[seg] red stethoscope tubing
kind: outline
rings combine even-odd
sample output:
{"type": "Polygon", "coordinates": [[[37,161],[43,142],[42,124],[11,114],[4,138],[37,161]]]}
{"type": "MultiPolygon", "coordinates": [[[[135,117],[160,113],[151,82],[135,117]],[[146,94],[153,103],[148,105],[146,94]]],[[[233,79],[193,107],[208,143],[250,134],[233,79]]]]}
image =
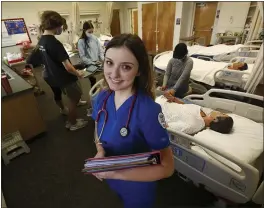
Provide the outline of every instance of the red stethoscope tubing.
{"type": "MultiPolygon", "coordinates": [[[[101,139],[101,136],[108,118],[108,113],[106,109],[106,104],[108,99],[112,93],[112,91],[110,91],[108,95],[106,97],[103,103],[103,105],[101,109],[99,110],[97,115],[96,122],[98,122],[100,118],[100,114],[103,113],[105,114],[104,122],[103,125],[102,130],[99,136],[99,139],[101,139]]],[[[129,110],[129,112],[125,128],[128,129],[129,124],[130,122],[131,116],[134,106],[135,103],[137,98],[137,94],[135,92],[134,98],[132,102],[132,104],[129,110]]]]}

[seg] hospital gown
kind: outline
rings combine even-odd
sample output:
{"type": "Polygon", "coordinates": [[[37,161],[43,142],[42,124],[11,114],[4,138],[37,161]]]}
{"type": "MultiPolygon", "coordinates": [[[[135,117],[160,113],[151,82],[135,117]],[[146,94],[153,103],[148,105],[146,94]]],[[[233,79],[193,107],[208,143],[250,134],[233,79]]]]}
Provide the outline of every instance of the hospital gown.
{"type": "Polygon", "coordinates": [[[203,119],[200,114],[201,110],[207,115],[211,113],[212,111],[211,109],[205,108],[198,105],[192,104],[183,104],[171,103],[167,102],[167,99],[163,96],[161,96],[156,98],[156,102],[160,104],[166,121],[169,127],[175,131],[179,131],[188,134],[192,135],[199,132],[200,131],[205,128],[205,124],[203,119]]]}

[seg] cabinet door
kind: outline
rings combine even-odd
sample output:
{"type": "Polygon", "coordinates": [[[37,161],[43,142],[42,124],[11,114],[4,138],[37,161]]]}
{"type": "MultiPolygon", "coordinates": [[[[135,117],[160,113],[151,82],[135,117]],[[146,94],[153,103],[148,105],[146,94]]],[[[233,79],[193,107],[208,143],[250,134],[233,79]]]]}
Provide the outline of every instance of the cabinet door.
{"type": "Polygon", "coordinates": [[[149,3],[145,4],[142,4],[142,39],[148,51],[155,51],[156,49],[156,33],[155,35],[156,27],[156,23],[157,7],[157,3],[149,3]]]}
{"type": "Polygon", "coordinates": [[[157,28],[158,34],[157,32],[158,51],[161,52],[171,50],[172,50],[173,44],[174,25],[175,19],[176,2],[159,2],[158,5],[158,19],[157,28]]]}

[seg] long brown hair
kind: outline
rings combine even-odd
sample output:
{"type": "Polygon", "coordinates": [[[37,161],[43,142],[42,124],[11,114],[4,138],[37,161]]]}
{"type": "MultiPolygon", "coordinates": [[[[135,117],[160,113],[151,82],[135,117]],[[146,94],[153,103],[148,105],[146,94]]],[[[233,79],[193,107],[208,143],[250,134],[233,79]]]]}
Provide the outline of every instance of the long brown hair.
{"type": "MultiPolygon", "coordinates": [[[[130,50],[137,60],[139,65],[139,71],[140,75],[136,77],[134,83],[134,87],[136,90],[140,90],[151,97],[154,101],[155,99],[154,82],[153,70],[151,70],[148,57],[147,51],[143,42],[139,37],[139,36],[132,34],[122,34],[112,38],[112,40],[106,45],[105,54],[109,48],[119,48],[124,46],[128,49],[130,50]]],[[[107,83],[106,80],[105,83],[107,83]]]]}

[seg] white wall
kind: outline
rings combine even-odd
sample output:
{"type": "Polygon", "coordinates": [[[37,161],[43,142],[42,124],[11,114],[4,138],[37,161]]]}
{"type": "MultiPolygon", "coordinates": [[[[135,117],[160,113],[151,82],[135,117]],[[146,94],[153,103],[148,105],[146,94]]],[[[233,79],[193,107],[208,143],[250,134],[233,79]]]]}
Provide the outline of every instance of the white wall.
{"type": "Polygon", "coordinates": [[[183,6],[183,2],[176,2],[175,20],[174,23],[174,29],[173,44],[173,50],[174,48],[179,42],[181,33],[182,17],[183,6]],[[180,25],[176,25],[176,20],[177,18],[181,18],[181,20],[180,25]]]}
{"type": "Polygon", "coordinates": [[[234,32],[241,32],[243,31],[247,16],[248,10],[249,10],[250,2],[219,2],[220,6],[220,13],[218,22],[216,26],[217,28],[217,33],[221,33],[226,31],[227,30],[234,32]]]}
{"type": "MultiPolygon", "coordinates": [[[[234,32],[241,32],[243,29],[246,21],[248,10],[249,10],[250,2],[218,2],[217,10],[220,10],[220,14],[218,19],[216,18],[214,22],[214,26],[212,34],[211,44],[215,44],[217,39],[216,36],[217,33],[224,32],[227,30],[234,32]],[[233,18],[233,22],[229,22],[231,17],[233,18]]],[[[193,20],[194,10],[194,2],[183,2],[182,21],[181,27],[181,31],[180,33],[181,37],[186,36],[190,36],[192,31],[193,20]]],[[[181,2],[176,2],[179,3],[181,2]]]]}
{"type": "Polygon", "coordinates": [[[183,2],[182,13],[182,14],[180,37],[188,37],[192,35],[192,31],[193,19],[194,12],[193,7],[195,6],[194,2],[183,2]]]}
{"type": "Polygon", "coordinates": [[[130,33],[132,32],[131,27],[131,20],[129,9],[135,8],[139,7],[138,6],[137,2],[124,2],[123,5],[123,18],[124,22],[123,27],[124,28],[123,32],[126,33],[130,33]]]}

